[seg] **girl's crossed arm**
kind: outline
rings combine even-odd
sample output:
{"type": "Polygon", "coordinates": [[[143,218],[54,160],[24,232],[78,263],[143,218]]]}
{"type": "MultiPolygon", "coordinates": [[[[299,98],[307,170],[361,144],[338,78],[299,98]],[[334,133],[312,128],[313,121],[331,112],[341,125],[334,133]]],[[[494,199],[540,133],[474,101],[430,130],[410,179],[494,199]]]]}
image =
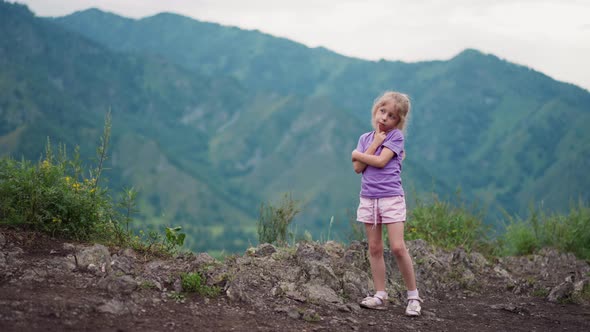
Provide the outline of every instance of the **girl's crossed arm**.
{"type": "Polygon", "coordinates": [[[352,161],[354,170],[357,174],[362,172],[366,169],[367,165],[372,165],[355,157],[355,153],[367,155],[375,157],[374,154],[380,145],[382,144],[386,137],[386,134],[383,132],[376,132],[373,140],[371,144],[364,153],[360,153],[355,149],[352,153],[352,161]]]}
{"type": "Polygon", "coordinates": [[[353,151],[352,156],[353,159],[365,164],[365,168],[367,164],[368,165],[379,168],[385,167],[390,160],[396,155],[390,148],[384,147],[381,152],[378,156],[374,155],[370,155],[366,153],[362,153],[356,150],[353,151]]]}

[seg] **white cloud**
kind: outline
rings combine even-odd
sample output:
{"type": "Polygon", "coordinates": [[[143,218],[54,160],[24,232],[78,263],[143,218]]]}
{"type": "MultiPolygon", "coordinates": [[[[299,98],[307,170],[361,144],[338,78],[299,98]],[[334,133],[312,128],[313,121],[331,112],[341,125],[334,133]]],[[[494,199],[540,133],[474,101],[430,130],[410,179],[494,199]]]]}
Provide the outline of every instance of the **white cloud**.
{"type": "Polygon", "coordinates": [[[114,0],[93,1],[89,0],[19,0],[41,16],[57,16],[66,15],[74,11],[95,7],[129,17],[139,18],[165,11],[174,12],[202,20],[237,26],[247,29],[256,29],[278,36],[289,38],[313,47],[321,45],[343,54],[373,60],[382,58],[390,60],[416,61],[438,59],[448,59],[466,48],[475,48],[536,69],[557,79],[577,84],[590,90],[590,29],[587,21],[590,16],[590,1],[580,0],[561,1],[537,0],[495,0],[450,0],[446,1],[430,0],[368,0],[364,1],[342,0],[300,0],[296,1],[256,0],[247,1],[213,0],[184,1],[180,0],[132,0],[128,1],[114,0]]]}

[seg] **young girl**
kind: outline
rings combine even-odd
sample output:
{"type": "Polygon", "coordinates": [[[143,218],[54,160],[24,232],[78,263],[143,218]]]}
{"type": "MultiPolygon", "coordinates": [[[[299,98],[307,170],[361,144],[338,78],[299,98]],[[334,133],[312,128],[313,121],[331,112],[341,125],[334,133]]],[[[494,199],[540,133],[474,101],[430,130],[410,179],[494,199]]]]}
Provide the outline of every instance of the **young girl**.
{"type": "Polygon", "coordinates": [[[375,100],[372,110],[372,123],[375,130],[361,135],[357,147],[352,153],[352,161],[355,172],[362,174],[360,202],[357,213],[357,221],[364,223],[369,246],[371,270],[376,293],[362,300],[360,306],[372,309],[384,309],[387,299],[385,280],[386,271],[383,253],[382,224],[386,225],[389,235],[389,244],[407,288],[407,296],[408,302],[405,315],[414,316],[419,316],[421,311],[420,298],[417,290],[412,260],[406,248],[404,240],[404,223],[406,219],[406,208],[401,179],[402,161],[405,155],[403,134],[410,112],[410,102],[408,96],[402,93],[388,91],[375,100]]]}

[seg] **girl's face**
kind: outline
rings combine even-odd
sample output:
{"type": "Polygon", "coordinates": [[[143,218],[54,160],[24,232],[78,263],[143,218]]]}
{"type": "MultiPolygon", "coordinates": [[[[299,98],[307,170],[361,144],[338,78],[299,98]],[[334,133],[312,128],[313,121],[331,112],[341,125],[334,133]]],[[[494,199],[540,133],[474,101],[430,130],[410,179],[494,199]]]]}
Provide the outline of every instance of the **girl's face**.
{"type": "Polygon", "coordinates": [[[388,132],[394,129],[398,124],[400,119],[397,111],[395,107],[394,101],[388,100],[380,105],[376,110],[375,119],[377,126],[377,130],[384,132],[388,132]]]}

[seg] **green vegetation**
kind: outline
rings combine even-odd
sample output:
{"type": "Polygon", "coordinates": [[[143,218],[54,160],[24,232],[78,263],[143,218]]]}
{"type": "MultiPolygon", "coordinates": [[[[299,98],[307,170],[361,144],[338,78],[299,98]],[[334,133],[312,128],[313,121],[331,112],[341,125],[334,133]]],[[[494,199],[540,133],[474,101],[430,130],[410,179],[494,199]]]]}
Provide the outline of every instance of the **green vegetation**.
{"type": "MultiPolygon", "coordinates": [[[[99,184],[100,165],[90,170],[84,170],[76,148],[73,158],[68,159],[65,145],[60,145],[57,154],[53,153],[51,144],[48,140],[43,158],[36,164],[26,160],[16,161],[10,158],[0,158],[0,224],[17,226],[41,231],[52,235],[84,241],[97,241],[112,245],[129,246],[141,252],[159,255],[172,255],[178,252],[186,237],[179,227],[166,227],[164,234],[154,230],[134,232],[129,226],[133,213],[137,212],[134,203],[135,190],[126,188],[118,204],[113,203],[106,188],[99,184]]],[[[508,216],[509,223],[504,233],[495,238],[490,234],[491,228],[483,223],[483,212],[468,206],[459,198],[456,203],[444,202],[433,196],[432,201],[417,199],[414,208],[410,210],[406,232],[406,240],[423,239],[431,244],[448,249],[462,247],[467,250],[477,250],[486,254],[519,255],[531,254],[545,247],[553,247],[566,252],[571,252],[581,259],[590,259],[590,207],[581,201],[572,207],[567,215],[546,212],[539,208],[531,208],[529,217],[525,219],[508,216]]],[[[259,241],[286,246],[290,239],[295,240],[295,233],[289,229],[293,217],[300,211],[297,201],[292,199],[291,194],[285,194],[280,202],[274,205],[270,203],[261,205],[258,227],[259,241]]],[[[183,286],[187,291],[196,292],[204,296],[214,296],[217,290],[207,286],[202,275],[198,273],[182,275],[183,286]]],[[[108,116],[102,141],[107,141],[109,134],[109,120],[108,116]]],[[[362,232],[352,226],[352,231],[360,238],[362,232]]],[[[99,148],[98,155],[105,159],[104,148],[99,148]]],[[[328,229],[328,239],[334,219],[330,218],[328,229]]],[[[312,241],[311,233],[305,231],[307,240],[312,241]]]]}
{"type": "Polygon", "coordinates": [[[411,212],[406,231],[406,239],[423,239],[430,243],[447,249],[451,249],[460,246],[468,250],[476,250],[489,255],[523,255],[532,254],[543,248],[552,247],[564,252],[570,252],[580,259],[590,259],[590,208],[587,204],[580,201],[577,205],[573,205],[568,215],[562,215],[555,213],[547,213],[538,208],[531,208],[529,217],[524,219],[508,216],[509,223],[504,231],[496,237],[491,234],[491,228],[483,222],[483,217],[481,213],[475,214],[462,203],[458,206],[435,199],[429,204],[419,201],[411,212]]]}
{"type": "Polygon", "coordinates": [[[185,295],[182,293],[174,291],[170,291],[172,292],[168,293],[168,297],[173,300],[177,303],[184,303],[185,301],[185,295]]]}
{"type": "Polygon", "coordinates": [[[539,208],[531,207],[529,217],[525,219],[510,217],[504,237],[504,255],[524,255],[533,253],[538,250],[545,247],[553,247],[562,251],[574,253],[577,257],[590,260],[590,207],[582,202],[577,203],[579,204],[572,206],[568,215],[562,215],[554,213],[548,213],[539,208]]]}
{"type": "Polygon", "coordinates": [[[94,241],[116,246],[129,246],[141,252],[158,255],[175,255],[184,242],[185,234],[180,233],[181,227],[166,227],[164,236],[154,230],[146,232],[140,230],[138,235],[128,228],[135,205],[134,200],[135,194],[134,190],[126,190],[121,202],[114,204],[105,186],[99,183],[104,169],[111,126],[110,113],[106,115],[104,131],[97,152],[97,165],[93,168],[85,169],[81,162],[78,148],[76,148],[73,157],[69,159],[65,144],[59,145],[56,155],[48,138],[43,158],[36,164],[26,160],[17,161],[7,157],[0,158],[0,224],[22,227],[39,231],[55,236],[82,241],[94,241]],[[124,208],[123,214],[116,206],[124,208]]]}
{"type": "Polygon", "coordinates": [[[428,203],[417,197],[415,207],[409,212],[408,223],[406,229],[406,237],[408,240],[417,239],[423,239],[429,243],[447,249],[452,249],[458,247],[462,247],[467,250],[481,250],[488,247],[489,228],[483,222],[483,214],[480,212],[476,213],[476,208],[467,208],[466,203],[461,200],[460,195],[458,201],[458,207],[448,202],[442,201],[434,195],[432,202],[428,203]]]}
{"type": "Polygon", "coordinates": [[[258,235],[259,243],[268,243],[282,245],[287,245],[289,236],[293,237],[294,233],[288,230],[293,219],[300,211],[297,201],[292,199],[291,194],[285,194],[280,202],[274,206],[270,203],[265,204],[263,202],[260,207],[260,213],[259,220],[257,224],[258,228],[258,235]]]}
{"type": "Polygon", "coordinates": [[[83,172],[77,149],[73,159],[69,160],[66,154],[66,149],[64,145],[60,145],[57,157],[53,153],[48,139],[44,158],[36,164],[23,160],[19,162],[9,158],[1,158],[0,163],[0,214],[2,218],[0,222],[13,225],[20,225],[54,235],[79,240],[88,240],[108,233],[112,240],[120,233],[114,220],[116,213],[108,196],[107,191],[98,185],[100,172],[83,172]]]}
{"type": "Polygon", "coordinates": [[[206,279],[202,274],[198,272],[192,273],[185,273],[181,274],[182,287],[184,291],[189,292],[196,293],[202,296],[209,297],[215,297],[219,295],[221,291],[220,287],[214,286],[210,286],[206,284],[206,279]]]}

